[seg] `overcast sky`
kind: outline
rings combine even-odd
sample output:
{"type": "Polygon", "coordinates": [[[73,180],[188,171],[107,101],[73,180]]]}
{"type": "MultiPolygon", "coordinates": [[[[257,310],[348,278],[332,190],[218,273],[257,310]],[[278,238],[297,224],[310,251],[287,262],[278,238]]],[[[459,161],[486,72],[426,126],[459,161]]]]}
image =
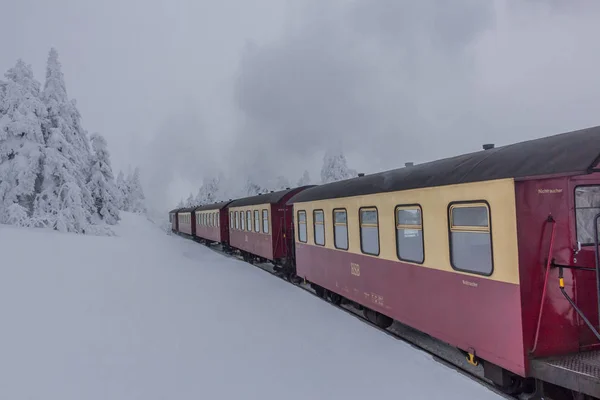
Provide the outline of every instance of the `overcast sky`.
{"type": "Polygon", "coordinates": [[[283,174],[295,182],[306,168],[317,180],[324,150],[328,148],[343,148],[352,168],[369,173],[401,166],[407,161],[421,162],[476,150],[484,143],[504,144],[600,124],[600,1],[520,0],[252,0],[102,0],[18,0],[2,4],[0,71],[6,71],[19,57],[30,63],[42,83],[48,48],[55,46],[62,62],[69,95],[77,100],[87,131],[101,133],[107,138],[115,170],[141,165],[146,191],[154,207],[168,207],[191,191],[196,192],[204,176],[222,172],[228,176],[283,174]]]}

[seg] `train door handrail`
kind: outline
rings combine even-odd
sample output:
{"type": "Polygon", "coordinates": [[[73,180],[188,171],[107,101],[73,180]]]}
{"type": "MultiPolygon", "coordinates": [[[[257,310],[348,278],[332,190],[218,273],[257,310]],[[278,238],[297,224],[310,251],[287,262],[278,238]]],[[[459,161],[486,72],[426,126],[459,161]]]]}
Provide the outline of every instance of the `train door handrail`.
{"type": "MultiPolygon", "coordinates": [[[[595,265],[598,302],[599,323],[600,325],[600,258],[599,249],[598,226],[598,221],[600,218],[600,212],[594,218],[594,225],[595,265]]],[[[562,294],[583,320],[599,341],[600,341],[600,334],[598,331],[585,316],[566,292],[564,288],[563,266],[559,266],[559,286],[562,294]]]]}
{"type": "Polygon", "coordinates": [[[542,317],[543,312],[543,308],[545,300],[547,287],[548,278],[552,260],[552,254],[554,243],[555,234],[556,226],[556,222],[554,218],[550,215],[547,220],[547,222],[552,223],[551,237],[548,255],[547,259],[544,283],[540,305],[540,309],[538,314],[538,318],[537,322],[533,348],[531,349],[530,353],[533,354],[537,348],[542,317]]]}

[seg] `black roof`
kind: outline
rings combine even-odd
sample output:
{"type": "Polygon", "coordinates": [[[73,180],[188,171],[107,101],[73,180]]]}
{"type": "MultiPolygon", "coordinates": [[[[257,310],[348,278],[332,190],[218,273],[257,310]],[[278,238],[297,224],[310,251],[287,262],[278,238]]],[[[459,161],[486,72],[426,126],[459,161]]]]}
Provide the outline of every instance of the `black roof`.
{"type": "Polygon", "coordinates": [[[393,170],[326,184],[302,191],[290,199],[288,203],[292,203],[396,191],[499,179],[588,173],[596,166],[600,156],[600,126],[593,127],[476,152],[393,170]]]}
{"type": "Polygon", "coordinates": [[[182,213],[188,212],[192,212],[196,209],[194,208],[182,208],[177,211],[179,212],[184,212],[182,213]]]}
{"type": "Polygon", "coordinates": [[[286,195],[295,193],[304,189],[311,187],[315,185],[309,185],[291,189],[287,189],[275,192],[266,193],[244,198],[239,199],[232,201],[229,205],[229,207],[237,207],[270,203],[268,204],[272,204],[280,202],[286,195]]]}
{"type": "Polygon", "coordinates": [[[229,201],[225,201],[211,204],[203,205],[199,206],[195,208],[195,211],[219,210],[220,210],[225,207],[230,203],[231,203],[231,200],[227,200],[229,201]]]}
{"type": "Polygon", "coordinates": [[[178,212],[178,211],[181,209],[178,208],[174,209],[170,211],[169,210],[169,214],[178,212]]]}

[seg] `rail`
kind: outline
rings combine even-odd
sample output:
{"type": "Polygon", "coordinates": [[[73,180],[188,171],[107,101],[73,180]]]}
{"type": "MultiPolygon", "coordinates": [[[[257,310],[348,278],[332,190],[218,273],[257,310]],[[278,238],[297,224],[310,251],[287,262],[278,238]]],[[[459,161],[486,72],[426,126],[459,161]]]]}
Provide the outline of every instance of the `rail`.
{"type": "MultiPolygon", "coordinates": [[[[600,262],[598,230],[598,222],[600,218],[600,212],[594,218],[594,225],[595,265],[597,290],[597,294],[599,321],[600,325],[600,262]]],[[[593,333],[600,342],[600,334],[596,328],[591,323],[588,319],[566,292],[564,288],[564,281],[563,272],[564,266],[559,265],[559,283],[560,291],[593,333]]],[[[578,269],[593,270],[590,268],[580,268],[578,269]]]]}
{"type": "Polygon", "coordinates": [[[550,268],[552,261],[552,253],[554,242],[556,226],[556,222],[552,216],[550,215],[547,220],[548,223],[552,223],[551,237],[548,255],[547,259],[544,283],[542,295],[536,328],[536,332],[534,340],[534,345],[530,352],[532,354],[536,352],[538,342],[541,323],[543,312],[543,308],[545,300],[546,295],[547,285],[550,268]]]}

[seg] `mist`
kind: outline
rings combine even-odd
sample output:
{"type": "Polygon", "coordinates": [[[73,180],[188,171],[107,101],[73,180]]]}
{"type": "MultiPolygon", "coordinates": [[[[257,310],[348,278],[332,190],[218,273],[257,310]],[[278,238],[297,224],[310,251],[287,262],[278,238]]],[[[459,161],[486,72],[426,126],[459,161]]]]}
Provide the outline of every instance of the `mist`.
{"type": "Polygon", "coordinates": [[[111,0],[86,4],[72,0],[24,0],[5,4],[6,17],[0,28],[0,35],[4,38],[0,64],[3,73],[20,57],[33,66],[38,80],[43,80],[47,51],[54,45],[59,51],[70,96],[76,99],[87,131],[103,133],[107,140],[115,171],[140,166],[149,207],[161,210],[175,206],[178,200],[198,191],[203,178],[223,174],[231,187],[241,185],[248,176],[263,182],[282,174],[294,183],[306,168],[316,181],[325,150],[342,149],[352,168],[368,173],[480,149],[482,143],[505,144],[599,124],[596,111],[600,108],[600,77],[597,72],[600,56],[599,3],[591,0],[566,2],[554,0],[517,1],[439,0],[404,1],[398,0],[318,1],[314,0],[204,1],[179,0],[165,1],[111,0]]]}

